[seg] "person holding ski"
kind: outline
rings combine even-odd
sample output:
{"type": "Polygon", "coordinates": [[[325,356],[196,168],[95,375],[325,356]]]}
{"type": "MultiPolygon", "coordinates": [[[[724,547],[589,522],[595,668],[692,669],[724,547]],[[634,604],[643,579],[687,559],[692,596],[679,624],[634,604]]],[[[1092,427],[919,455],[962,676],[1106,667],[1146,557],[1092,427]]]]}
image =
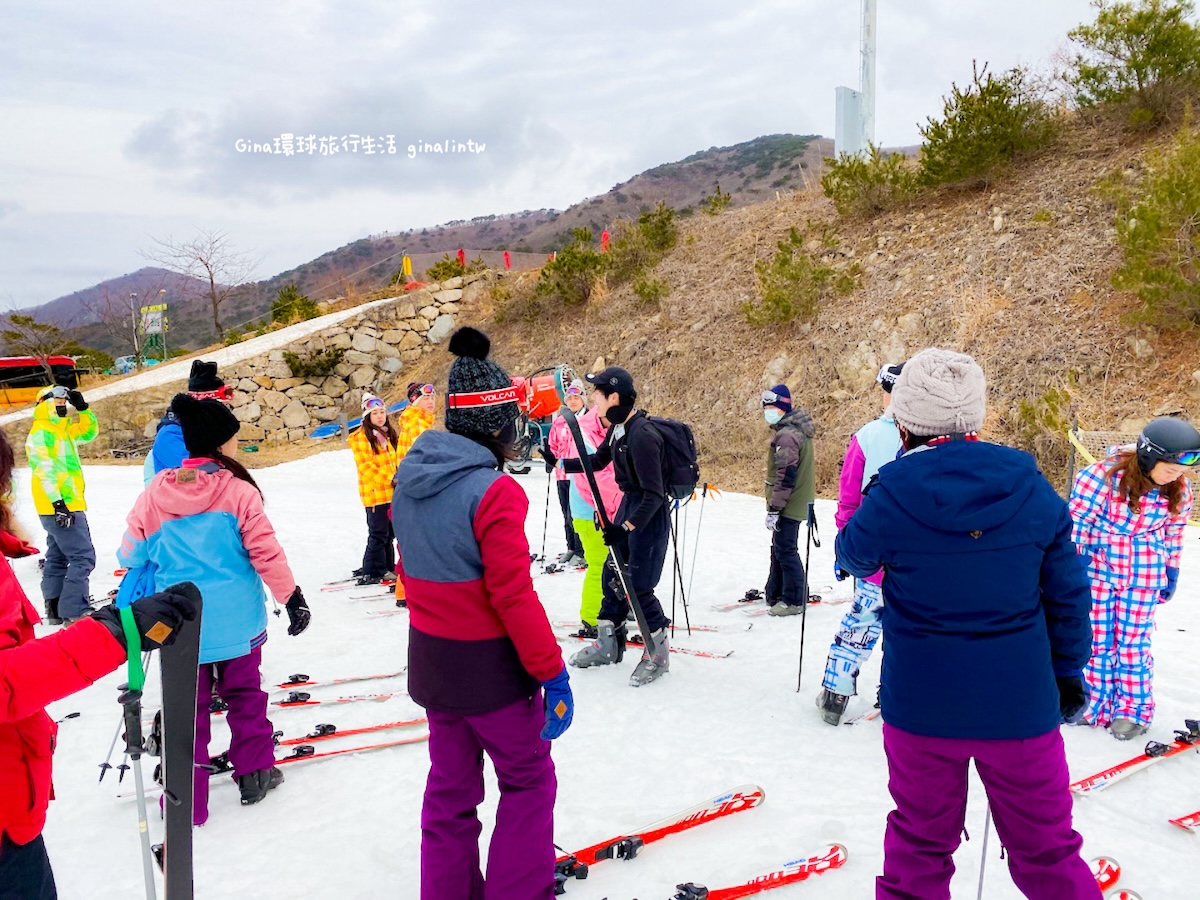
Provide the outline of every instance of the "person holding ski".
{"type": "Polygon", "coordinates": [[[1144,426],[1135,445],[1116,449],[1109,457],[1082,469],[1076,476],[1069,502],[1074,524],[1074,539],[1090,579],[1092,641],[1091,658],[1084,672],[1092,695],[1083,720],[1094,727],[1107,727],[1118,741],[1144,735],[1153,719],[1155,707],[1152,691],[1153,660],[1151,642],[1156,606],[1171,599],[1177,587],[1184,531],[1193,503],[1187,468],[1200,462],[1200,432],[1185,420],[1160,416],[1144,426]]]}
{"type": "Polygon", "coordinates": [[[80,391],[56,385],[40,392],[33,412],[31,428],[25,443],[26,457],[32,471],[31,486],[35,509],[47,535],[47,549],[41,584],[47,620],[50,624],[70,623],[90,612],[89,577],[97,562],[86,512],[84,477],[76,445],[93,441],[99,433],[98,420],[80,391]],[[72,420],[71,411],[78,413],[78,419],[72,420]]]}
{"type": "MultiPolygon", "coordinates": [[[[58,727],[44,707],[84,689],[119,667],[127,658],[125,635],[118,611],[111,605],[47,636],[36,639],[34,626],[42,621],[18,581],[8,560],[38,553],[20,535],[10,506],[14,457],[5,435],[0,431],[0,721],[0,896],[17,900],[53,900],[57,896],[54,878],[42,833],[52,792],[52,763],[58,727]]],[[[197,617],[197,595],[193,585],[180,584],[132,604],[132,613],[144,650],[172,644],[182,622],[197,617]]]]}
{"type": "MultiPolygon", "coordinates": [[[[155,439],[143,468],[144,483],[148,485],[156,473],[167,468],[178,468],[187,455],[181,430],[169,408],[158,424],[155,439]]],[[[191,366],[186,392],[196,399],[215,399],[228,403],[233,393],[217,375],[217,362],[194,360],[191,366]]]]}
{"type": "Polygon", "coordinates": [[[761,403],[764,417],[773,434],[768,454],[766,474],[766,527],[771,533],[771,560],[765,594],[770,616],[784,616],[802,613],[808,600],[807,575],[800,557],[798,542],[799,530],[807,523],[809,507],[815,499],[814,454],[812,439],[815,434],[815,425],[806,411],[793,407],[789,388],[783,383],[761,393],[761,403]]]}
{"type": "MultiPolygon", "coordinates": [[[[581,539],[575,528],[571,502],[571,480],[563,467],[546,462],[547,471],[554,471],[558,497],[563,516],[566,538],[566,551],[560,555],[556,561],[558,565],[580,567],[588,564],[581,539]]],[[[560,460],[578,455],[574,449],[574,442],[564,417],[558,413],[551,423],[546,442],[552,454],[560,460]]],[[[578,417],[586,406],[583,382],[575,378],[566,388],[564,406],[578,417]]]]}
{"type": "MultiPolygon", "coordinates": [[[[643,611],[653,647],[646,647],[629,681],[635,687],[650,683],[669,671],[668,620],[655,593],[664,566],[671,529],[664,482],[665,450],[663,438],[644,411],[634,409],[637,394],[631,374],[623,368],[611,366],[598,373],[585,376],[593,386],[592,409],[611,423],[596,453],[587,455],[595,472],[613,464],[615,482],[623,492],[620,508],[602,535],[613,556],[626,561],[630,582],[628,586],[643,611]]],[[[595,640],[572,657],[569,664],[581,668],[612,664],[623,659],[630,599],[618,580],[606,578],[595,640]]],[[[571,474],[584,471],[581,458],[563,460],[564,470],[571,474]]]]}
{"type": "MultiPolygon", "coordinates": [[[[853,605],[843,617],[827,658],[822,688],[815,700],[825,722],[834,726],[838,725],[850,698],[857,693],[857,677],[879,639],[881,632],[879,621],[882,605],[882,570],[866,577],[855,579],[853,605]]],[[[865,490],[881,466],[893,461],[901,450],[899,431],[889,410],[892,389],[904,364],[882,366],[876,380],[882,389],[883,413],[858,430],[851,438],[842,463],[835,523],[838,530],[844,528],[861,504],[865,490]]],[[[835,566],[835,575],[840,582],[845,578],[845,573],[835,566]]]]}
{"type": "Polygon", "coordinates": [[[349,443],[356,467],[359,493],[366,512],[368,535],[361,568],[355,572],[356,584],[365,585],[392,581],[395,576],[394,535],[391,522],[392,483],[399,461],[397,452],[398,434],[389,419],[384,401],[365,390],[361,401],[362,415],[360,426],[350,434],[349,443]]]}
{"type": "Polygon", "coordinates": [[[969,761],[974,758],[1016,887],[1029,899],[1076,900],[1101,897],[1088,865],[1081,856],[1082,838],[1072,827],[1072,794],[1060,723],[1074,720],[1085,708],[1088,694],[1082,675],[1091,642],[1087,577],[1072,545],[1070,513],[1029,454],[978,439],[985,417],[986,384],[982,369],[967,355],[934,347],[916,354],[905,365],[893,389],[891,407],[906,453],[880,470],[857,511],[835,538],[836,560],[843,570],[860,579],[884,569],[882,622],[888,643],[881,679],[884,747],[895,809],[888,815],[882,875],[876,881],[876,898],[949,898],[953,860],[966,819],[969,761]]]}
{"type": "Polygon", "coordinates": [[[548,743],[570,727],[574,706],[567,671],[528,570],[529,550],[524,527],[529,502],[523,489],[502,467],[514,454],[518,394],[507,374],[489,357],[490,341],[481,331],[465,326],[453,334],[447,346],[455,358],[449,369],[444,431],[427,430],[415,442],[397,473],[392,512],[399,549],[399,573],[407,593],[409,613],[408,678],[410,697],[428,711],[430,765],[421,816],[421,900],[471,900],[486,897],[551,899],[555,894],[553,823],[557,781],[548,743]],[[485,876],[480,867],[478,804],[484,799],[484,754],[492,760],[500,794],[485,876]]]}
{"type": "Polygon", "coordinates": [[[267,695],[261,688],[261,651],[267,637],[264,580],[276,598],[285,598],[290,635],[300,635],[308,626],[312,617],[263,508],[262,494],[250,473],[235,459],[239,422],[225,405],[216,399],[198,400],[183,392],[175,396],[170,407],[181,428],[189,456],[179,468],[161,471],[134,504],[118,554],[119,563],[131,569],[153,561],[158,583],[187,579],[196,583],[206,600],[201,626],[196,718],[194,825],[207,822],[209,773],[210,705],[214,691],[228,704],[227,719],[232,736],[228,754],[243,805],[257,803],[284,779],[275,762],[272,725],[267,716],[267,695]]]}

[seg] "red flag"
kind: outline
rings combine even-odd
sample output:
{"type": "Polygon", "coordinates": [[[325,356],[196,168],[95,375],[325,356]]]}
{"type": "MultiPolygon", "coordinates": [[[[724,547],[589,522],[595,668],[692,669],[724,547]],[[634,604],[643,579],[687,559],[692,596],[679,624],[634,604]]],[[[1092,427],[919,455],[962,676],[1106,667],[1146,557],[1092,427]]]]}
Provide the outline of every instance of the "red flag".
{"type": "Polygon", "coordinates": [[[505,250],[503,253],[503,258],[504,266],[506,270],[511,269],[511,257],[509,251],[505,250]]]}
{"type": "Polygon", "coordinates": [[[601,233],[601,246],[602,252],[607,252],[609,248],[609,242],[610,236],[608,230],[604,229],[601,233]]]}
{"type": "Polygon", "coordinates": [[[461,248],[458,250],[456,255],[459,265],[465,268],[466,262],[465,254],[464,250],[461,248]]]}

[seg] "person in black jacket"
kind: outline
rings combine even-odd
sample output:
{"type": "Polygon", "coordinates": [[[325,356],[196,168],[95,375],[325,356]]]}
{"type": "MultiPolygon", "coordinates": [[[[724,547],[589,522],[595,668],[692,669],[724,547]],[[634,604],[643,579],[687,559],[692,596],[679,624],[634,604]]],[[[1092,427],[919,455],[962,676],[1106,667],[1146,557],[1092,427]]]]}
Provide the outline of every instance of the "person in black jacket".
{"type": "MultiPolygon", "coordinates": [[[[632,590],[644,612],[654,646],[645,650],[629,681],[635,687],[652,682],[669,670],[668,620],[655,593],[665,561],[671,531],[663,476],[665,451],[662,437],[643,411],[633,409],[637,394],[631,374],[621,367],[609,367],[598,373],[585,376],[593,386],[592,407],[611,423],[603,443],[589,459],[596,470],[614,464],[615,481],[625,494],[614,521],[605,530],[604,541],[611,549],[608,567],[615,566],[614,554],[627,561],[632,590]]],[[[602,604],[597,623],[597,639],[570,659],[572,666],[584,668],[618,662],[623,658],[629,601],[615,573],[606,572],[602,604]]],[[[580,459],[562,460],[567,473],[583,471],[580,459]]]]}

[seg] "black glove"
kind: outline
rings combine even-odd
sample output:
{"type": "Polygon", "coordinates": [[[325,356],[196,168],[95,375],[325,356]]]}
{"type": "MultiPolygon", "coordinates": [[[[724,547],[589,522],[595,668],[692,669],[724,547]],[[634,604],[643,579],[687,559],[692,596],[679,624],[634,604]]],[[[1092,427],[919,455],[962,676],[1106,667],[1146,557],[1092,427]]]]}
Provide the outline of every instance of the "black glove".
{"type": "Polygon", "coordinates": [[[84,411],[88,409],[88,404],[79,390],[72,390],[67,393],[67,401],[78,411],[84,411]]]}
{"type": "Polygon", "coordinates": [[[606,545],[612,547],[624,546],[627,543],[629,532],[621,525],[613,523],[603,528],[603,540],[606,545]]]}
{"type": "Polygon", "coordinates": [[[75,514],[69,510],[64,500],[60,499],[53,502],[55,524],[62,528],[68,528],[72,527],[75,521],[75,514]]]}
{"type": "Polygon", "coordinates": [[[297,586],[286,602],[285,607],[289,621],[288,635],[297,636],[307,629],[311,621],[311,612],[306,603],[305,599],[299,586],[297,586]]]}
{"type": "MultiPolygon", "coordinates": [[[[164,591],[137,600],[131,606],[135,624],[142,639],[142,650],[160,648],[174,643],[183,622],[196,620],[201,598],[198,588],[192,582],[184,582],[168,588],[164,591]]],[[[92,618],[106,626],[123,647],[127,646],[119,610],[112,604],[92,614],[92,618]]]]}
{"type": "Polygon", "coordinates": [[[556,455],[550,450],[548,443],[544,443],[538,450],[545,463],[547,473],[552,472],[558,461],[556,455]]]}
{"type": "Polygon", "coordinates": [[[1064,723],[1075,724],[1080,721],[1089,701],[1090,693],[1088,686],[1082,676],[1055,676],[1058,688],[1060,712],[1064,723]]]}

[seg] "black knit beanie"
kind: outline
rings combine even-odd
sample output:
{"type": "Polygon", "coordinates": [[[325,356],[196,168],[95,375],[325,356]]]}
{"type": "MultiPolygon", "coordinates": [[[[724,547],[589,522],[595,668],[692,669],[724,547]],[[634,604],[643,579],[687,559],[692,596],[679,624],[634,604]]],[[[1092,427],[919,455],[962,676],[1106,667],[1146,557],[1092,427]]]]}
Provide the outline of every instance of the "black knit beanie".
{"type": "Polygon", "coordinates": [[[190,371],[187,389],[189,393],[207,393],[217,391],[224,386],[224,381],[217,376],[217,362],[194,360],[190,371]]]}
{"type": "Polygon", "coordinates": [[[187,452],[192,456],[204,456],[210,454],[239,432],[240,424],[226,405],[216,399],[197,399],[185,393],[179,393],[173,399],[170,408],[181,427],[187,452]]]}
{"type": "Polygon", "coordinates": [[[449,431],[465,435],[491,435],[501,430],[519,415],[517,402],[518,392],[502,368],[488,357],[490,342],[486,335],[473,327],[461,327],[450,339],[448,348],[456,357],[449,370],[446,403],[446,426],[449,431]]]}

